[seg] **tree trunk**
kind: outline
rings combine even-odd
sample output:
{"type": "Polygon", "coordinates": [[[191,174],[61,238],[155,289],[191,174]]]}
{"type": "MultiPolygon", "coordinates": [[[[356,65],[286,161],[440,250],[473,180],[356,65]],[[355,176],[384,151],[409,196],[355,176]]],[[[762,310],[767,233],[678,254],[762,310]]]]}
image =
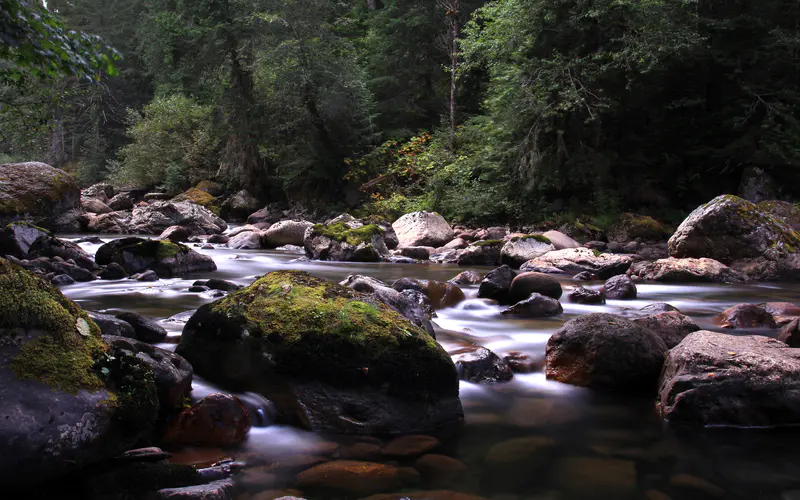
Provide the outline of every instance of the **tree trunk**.
{"type": "Polygon", "coordinates": [[[367,5],[368,9],[372,10],[376,10],[377,6],[377,0],[367,0],[367,5]]]}
{"type": "Polygon", "coordinates": [[[456,144],[455,136],[456,130],[456,121],[458,66],[458,40],[460,33],[460,0],[453,0],[451,9],[447,13],[450,26],[450,53],[451,65],[450,69],[451,77],[450,87],[449,118],[450,123],[449,132],[449,146],[451,150],[455,150],[456,144]]]}

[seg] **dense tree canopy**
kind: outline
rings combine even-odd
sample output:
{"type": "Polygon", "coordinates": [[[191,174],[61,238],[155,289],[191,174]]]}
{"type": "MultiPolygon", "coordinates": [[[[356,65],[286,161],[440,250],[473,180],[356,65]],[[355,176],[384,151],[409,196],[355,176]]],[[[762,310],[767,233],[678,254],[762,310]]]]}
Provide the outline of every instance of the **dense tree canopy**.
{"type": "Polygon", "coordinates": [[[531,221],[581,215],[602,217],[631,209],[665,217],[723,191],[736,191],[743,173],[754,166],[781,180],[782,196],[792,197],[800,159],[800,5],[790,0],[767,0],[758,4],[741,0],[493,0],[331,1],[321,0],[51,0],[46,8],[18,0],[0,0],[0,77],[0,156],[11,159],[40,159],[76,171],[84,184],[107,178],[125,186],[182,191],[207,178],[225,184],[229,193],[245,188],[263,200],[353,209],[390,217],[411,209],[434,209],[450,217],[475,222],[531,221]]]}

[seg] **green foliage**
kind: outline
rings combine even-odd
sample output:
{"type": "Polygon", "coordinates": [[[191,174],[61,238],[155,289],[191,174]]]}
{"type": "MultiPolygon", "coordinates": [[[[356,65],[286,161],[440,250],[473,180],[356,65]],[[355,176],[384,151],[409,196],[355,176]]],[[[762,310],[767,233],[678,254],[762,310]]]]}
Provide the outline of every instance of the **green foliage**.
{"type": "Polygon", "coordinates": [[[104,44],[98,36],[81,33],[70,30],[59,19],[37,3],[33,3],[23,0],[0,0],[0,62],[5,62],[0,68],[0,83],[19,82],[29,75],[35,78],[46,78],[53,79],[68,75],[98,81],[102,72],[112,75],[118,74],[113,61],[119,57],[118,53],[104,44]]]}
{"type": "Polygon", "coordinates": [[[351,228],[345,223],[339,223],[328,226],[320,224],[313,226],[313,234],[327,237],[334,240],[347,243],[353,246],[357,246],[363,243],[370,243],[374,235],[383,235],[384,231],[381,227],[374,224],[366,225],[356,229],[351,228]]]}
{"type": "Polygon", "coordinates": [[[145,108],[143,114],[131,111],[129,118],[130,127],[128,133],[132,143],[119,150],[119,162],[112,167],[112,180],[118,185],[144,188],[158,186],[169,192],[178,192],[211,176],[218,141],[209,128],[212,110],[210,106],[202,106],[181,94],[157,98],[145,108]]]}

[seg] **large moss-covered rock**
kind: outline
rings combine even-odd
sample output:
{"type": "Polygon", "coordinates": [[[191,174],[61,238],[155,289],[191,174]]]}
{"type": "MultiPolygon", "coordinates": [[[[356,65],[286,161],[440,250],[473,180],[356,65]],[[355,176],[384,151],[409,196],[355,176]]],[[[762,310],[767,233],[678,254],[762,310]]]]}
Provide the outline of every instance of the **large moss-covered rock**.
{"type": "Polygon", "coordinates": [[[315,260],[345,261],[354,262],[378,262],[389,253],[383,238],[384,230],[378,226],[373,224],[352,228],[345,222],[338,222],[330,225],[316,224],[306,231],[304,238],[304,248],[308,257],[315,260]]]}
{"type": "Polygon", "coordinates": [[[132,446],[141,434],[151,428],[158,412],[158,400],[151,370],[135,358],[124,356],[112,358],[106,355],[107,347],[100,335],[100,330],[87,314],[53,287],[20,268],[0,258],[0,416],[0,484],[27,484],[49,479],[115,456],[132,446]]]}
{"type": "Polygon", "coordinates": [[[130,237],[112,241],[100,247],[96,254],[96,263],[102,265],[107,265],[114,262],[120,265],[129,274],[139,273],[148,270],[153,270],[162,278],[178,276],[194,272],[216,271],[216,265],[212,258],[197,252],[182,244],[161,240],[153,240],[142,238],[130,237]]]}
{"type": "Polygon", "coordinates": [[[217,205],[217,198],[207,191],[196,187],[194,187],[172,198],[171,202],[190,202],[204,207],[217,215],[219,214],[219,208],[217,205]]]}
{"type": "Polygon", "coordinates": [[[666,238],[669,235],[662,224],[649,216],[626,213],[621,216],[609,233],[609,240],[619,242],[628,242],[639,238],[645,241],[661,240],[666,238]]]}
{"type": "Polygon", "coordinates": [[[784,222],[760,210],[755,204],[732,195],[721,195],[696,209],[683,221],[669,241],[669,251],[671,256],[676,257],[711,258],[727,264],[739,259],[756,258],[765,255],[783,255],[795,253],[800,249],[800,235],[784,222]]]}
{"type": "Polygon", "coordinates": [[[39,162],[29,162],[0,165],[0,224],[4,225],[19,220],[28,220],[38,225],[54,230],[73,229],[70,224],[75,222],[80,201],[80,191],[73,177],[64,171],[39,162]],[[76,216],[71,219],[65,216],[74,212],[76,216]]]}
{"type": "Polygon", "coordinates": [[[431,336],[373,297],[302,272],[282,271],[267,274],[252,285],[198,310],[185,327],[177,352],[188,359],[199,375],[232,390],[248,390],[262,393],[276,404],[283,418],[307,428],[352,433],[403,433],[424,431],[462,420],[456,369],[448,355],[431,336]]]}

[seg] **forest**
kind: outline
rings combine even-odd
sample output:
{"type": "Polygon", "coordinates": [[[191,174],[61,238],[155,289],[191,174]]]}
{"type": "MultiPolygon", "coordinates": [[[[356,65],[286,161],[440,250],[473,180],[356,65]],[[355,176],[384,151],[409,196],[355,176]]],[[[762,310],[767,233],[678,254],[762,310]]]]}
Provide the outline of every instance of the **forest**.
{"type": "Polygon", "coordinates": [[[45,5],[17,0],[0,0],[0,163],[40,160],[75,174],[83,186],[105,180],[117,186],[178,194],[206,180],[218,182],[228,194],[245,189],[261,201],[392,218],[414,210],[432,210],[460,223],[483,224],[589,217],[601,222],[629,210],[670,221],[680,221],[688,209],[723,192],[735,192],[748,174],[770,178],[779,197],[791,199],[800,163],[800,3],[793,0],[490,0],[336,0],[48,0],[45,5]]]}

